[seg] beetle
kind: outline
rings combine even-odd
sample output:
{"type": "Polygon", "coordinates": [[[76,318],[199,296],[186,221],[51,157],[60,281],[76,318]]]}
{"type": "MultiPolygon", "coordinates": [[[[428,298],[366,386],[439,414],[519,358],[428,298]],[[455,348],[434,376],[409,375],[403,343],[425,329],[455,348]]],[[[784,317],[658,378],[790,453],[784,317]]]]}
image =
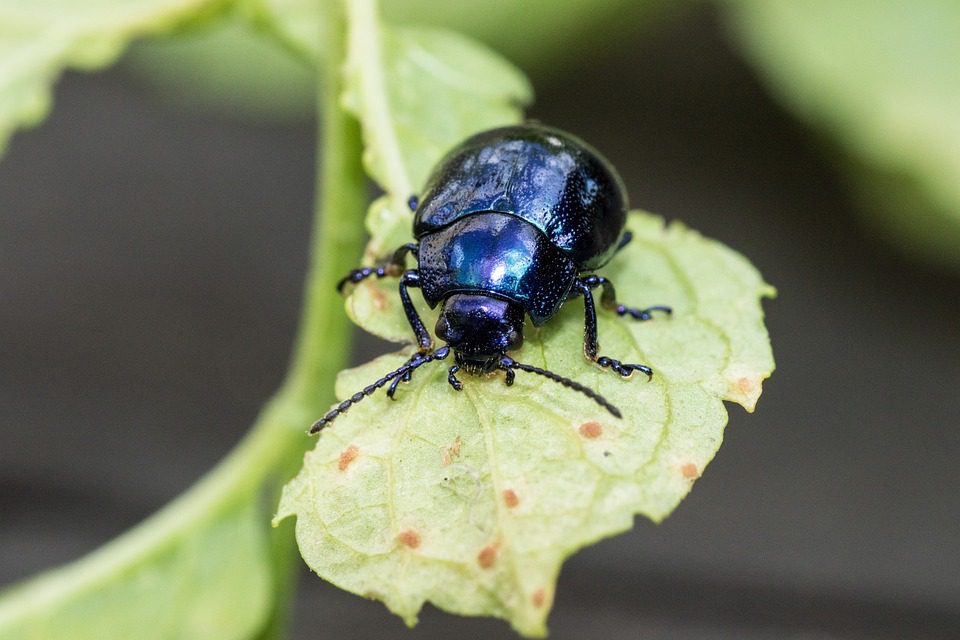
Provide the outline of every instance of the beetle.
{"type": "Polygon", "coordinates": [[[667,305],[641,309],[619,304],[613,284],[605,277],[593,274],[632,239],[625,227],[628,200],[621,180],[612,166],[594,149],[571,134],[533,122],[489,130],[470,137],[447,154],[429,177],[422,198],[410,197],[415,242],[402,245],[381,265],[354,269],[337,285],[340,292],[368,278],[399,277],[399,297],[419,350],[403,365],[337,405],[312,426],[310,433],[318,432],[359,401],[389,383],[387,394],[392,400],[400,382],[409,382],[415,369],[429,362],[445,360],[452,350],[455,363],[448,368],[448,383],[458,391],[463,387],[457,372],[479,375],[504,370],[506,385],[512,385],[516,369],[541,375],[588,396],[618,418],[621,411],[596,392],[559,374],[514,360],[507,353],[522,346],[525,316],[537,327],[551,319],[568,299],[582,297],[585,311],[584,354],[590,360],[627,378],[638,371],[652,378],[652,370],[644,364],[630,364],[598,354],[597,321],[593,290],[601,288],[600,304],[618,315],[642,321],[652,319],[654,312],[673,313],[667,305]],[[410,288],[419,288],[431,309],[442,305],[434,333],[446,344],[438,349],[411,301],[410,288]],[[407,268],[407,257],[413,255],[418,267],[407,268]]]}

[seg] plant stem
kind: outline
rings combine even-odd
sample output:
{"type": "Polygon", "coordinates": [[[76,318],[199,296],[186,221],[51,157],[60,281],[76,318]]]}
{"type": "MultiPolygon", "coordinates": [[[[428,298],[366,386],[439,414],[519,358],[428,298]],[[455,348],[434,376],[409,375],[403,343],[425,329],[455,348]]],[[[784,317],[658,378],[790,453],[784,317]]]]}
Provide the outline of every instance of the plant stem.
{"type": "MultiPolygon", "coordinates": [[[[140,524],[84,558],[14,588],[0,600],[0,626],[15,629],[18,621],[37,615],[55,615],[59,605],[93,596],[105,585],[123,583],[137,566],[168,561],[181,545],[242,506],[254,502],[275,505],[281,483],[289,478],[299,464],[303,450],[314,441],[306,436],[307,427],[332,403],[335,376],[348,360],[352,327],[335,292],[336,281],[359,259],[364,235],[362,220],[367,192],[361,162],[362,145],[358,123],[339,107],[340,71],[344,60],[346,23],[340,0],[324,0],[326,20],[326,60],[318,61],[321,77],[320,94],[322,143],[316,184],[317,202],[303,310],[290,371],[278,394],[267,404],[250,432],[226,458],[185,493],[140,524]]],[[[285,526],[273,534],[275,606],[264,635],[273,635],[282,622],[285,603],[279,600],[292,595],[293,553],[291,529],[285,526]]]]}
{"type": "Polygon", "coordinates": [[[319,100],[322,110],[323,149],[317,177],[319,195],[310,268],[306,287],[304,308],[292,366],[284,391],[296,405],[311,409],[325,407],[332,399],[332,382],[348,356],[352,326],[347,320],[335,287],[336,283],[359,260],[364,234],[362,219],[366,197],[365,177],[360,160],[362,148],[359,124],[339,104],[341,89],[341,69],[344,58],[346,29],[340,0],[325,0],[332,23],[326,30],[326,63],[319,66],[322,71],[319,100]]]}

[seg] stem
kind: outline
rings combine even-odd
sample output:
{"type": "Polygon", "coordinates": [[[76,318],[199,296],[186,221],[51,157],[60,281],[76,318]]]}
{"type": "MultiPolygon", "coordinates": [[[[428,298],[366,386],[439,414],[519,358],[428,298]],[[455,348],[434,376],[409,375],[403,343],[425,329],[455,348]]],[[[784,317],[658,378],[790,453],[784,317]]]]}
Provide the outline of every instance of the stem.
{"type": "MultiPolygon", "coordinates": [[[[358,123],[339,107],[340,75],[345,49],[345,21],[340,0],[324,0],[327,23],[326,60],[317,62],[320,69],[323,143],[316,184],[318,196],[303,310],[291,368],[279,393],[269,402],[246,437],[223,461],[181,496],[137,526],[82,559],[23,584],[0,599],[0,620],[13,624],[39,612],[55,615],[58,605],[97,595],[97,588],[129,580],[130,568],[154,562],[164,564],[177,548],[232,511],[255,501],[267,500],[273,508],[281,485],[299,465],[303,450],[314,441],[306,436],[307,427],[331,404],[336,373],[345,366],[349,354],[352,327],[336,294],[336,281],[353,266],[362,251],[363,233],[362,221],[366,192],[361,160],[362,145],[358,123]]],[[[274,580],[278,599],[291,594],[291,527],[283,527],[273,534],[289,538],[272,542],[276,557],[274,580]]],[[[275,627],[282,622],[284,602],[277,602],[269,625],[275,627]]]]}
{"type": "Polygon", "coordinates": [[[365,177],[360,160],[362,148],[359,124],[340,107],[341,71],[345,48],[343,15],[339,0],[325,0],[330,17],[336,18],[326,31],[327,58],[324,64],[318,104],[322,105],[322,133],[324,137],[322,160],[318,168],[317,183],[320,194],[313,232],[314,242],[305,294],[306,303],[302,315],[292,368],[282,395],[304,408],[322,409],[333,400],[332,382],[347,360],[352,329],[336,291],[336,283],[359,260],[364,236],[362,217],[366,198],[365,177]]]}

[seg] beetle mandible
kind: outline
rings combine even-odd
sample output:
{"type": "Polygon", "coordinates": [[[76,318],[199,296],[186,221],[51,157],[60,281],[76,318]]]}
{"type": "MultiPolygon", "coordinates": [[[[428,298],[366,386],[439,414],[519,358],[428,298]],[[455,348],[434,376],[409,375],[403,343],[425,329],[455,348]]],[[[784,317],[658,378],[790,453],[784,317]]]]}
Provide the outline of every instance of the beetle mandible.
{"type": "Polygon", "coordinates": [[[592,289],[601,287],[601,305],[621,316],[648,321],[654,312],[672,313],[669,307],[634,308],[618,303],[612,282],[593,273],[632,239],[625,227],[627,208],[626,192],[616,171],[597,151],[570,134],[538,124],[529,123],[490,130],[474,135],[449,152],[430,176],[422,198],[410,197],[415,242],[401,246],[380,266],[353,269],[338,285],[339,290],[372,277],[399,277],[399,294],[405,314],[418,343],[418,350],[406,363],[337,405],[309,430],[315,434],[356,403],[388,383],[387,395],[392,399],[400,382],[409,382],[415,369],[429,362],[446,359],[452,349],[455,363],[448,370],[448,383],[459,392],[463,386],[456,373],[485,374],[503,369],[507,385],[513,384],[516,369],[539,374],[590,397],[618,418],[621,412],[598,393],[566,377],[515,360],[506,354],[522,346],[525,316],[537,327],[555,315],[566,300],[582,296],[585,310],[584,351],[586,358],[625,377],[637,371],[652,377],[651,368],[598,355],[597,320],[592,289]],[[431,308],[442,305],[434,333],[447,344],[434,350],[434,341],[411,302],[409,288],[419,288],[431,308]],[[417,268],[406,268],[408,254],[417,260],[417,268]]]}

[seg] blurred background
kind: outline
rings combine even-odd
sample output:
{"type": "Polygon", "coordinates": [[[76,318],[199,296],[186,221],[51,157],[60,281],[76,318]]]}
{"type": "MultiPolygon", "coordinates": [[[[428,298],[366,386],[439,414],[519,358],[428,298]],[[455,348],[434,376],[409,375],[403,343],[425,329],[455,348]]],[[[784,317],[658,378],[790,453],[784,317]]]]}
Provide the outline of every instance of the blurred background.
{"type": "MultiPolygon", "coordinates": [[[[960,497],[955,476],[960,445],[960,10],[955,3],[795,3],[754,1],[720,5],[612,2],[550,13],[540,38],[529,37],[510,2],[456,13],[421,2],[386,3],[386,15],[415,22],[422,16],[466,29],[505,53],[529,73],[538,96],[529,116],[570,131],[602,150],[625,178],[633,205],[685,222],[745,254],[781,294],[765,305],[778,368],[752,416],[733,406],[724,445],[687,500],[660,526],[638,519],[635,530],[582,551],[565,565],[550,623],[553,638],[960,638],[960,497]]],[[[15,136],[0,172],[0,586],[78,557],[135,524],[190,486],[235,444],[283,377],[298,311],[312,205],[314,136],[311,73],[246,34],[202,30],[136,48],[115,69],[94,75],[68,73],[57,86],[54,111],[41,127],[15,136]]],[[[371,638],[514,637],[503,621],[455,618],[428,607],[412,632],[382,606],[339,591],[303,571],[292,637],[371,638]]],[[[359,335],[354,360],[359,363],[392,347],[359,335]]]]}

